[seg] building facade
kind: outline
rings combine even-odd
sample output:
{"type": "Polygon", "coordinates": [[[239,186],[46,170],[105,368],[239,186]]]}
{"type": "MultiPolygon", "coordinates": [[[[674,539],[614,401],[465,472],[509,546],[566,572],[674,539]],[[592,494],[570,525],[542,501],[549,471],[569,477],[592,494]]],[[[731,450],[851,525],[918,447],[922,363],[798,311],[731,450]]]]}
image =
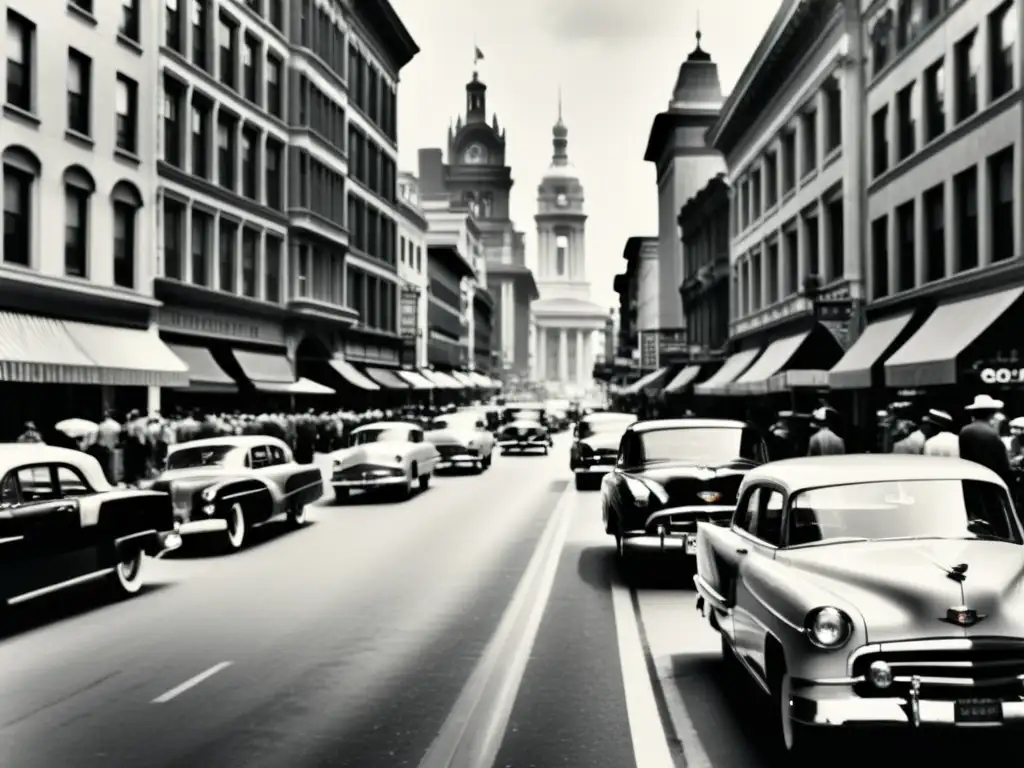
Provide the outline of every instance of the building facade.
{"type": "Polygon", "coordinates": [[[0,118],[0,150],[3,160],[3,243],[0,258],[0,403],[0,440],[14,439],[29,418],[44,428],[71,415],[100,421],[106,408],[159,408],[161,387],[187,384],[187,367],[159,339],[154,328],[159,304],[153,297],[156,210],[156,115],[147,98],[158,90],[158,7],[143,3],[62,3],[59,11],[34,1],[10,0],[5,5],[5,34],[0,46],[7,65],[3,112],[0,118]]]}
{"type": "Polygon", "coordinates": [[[402,172],[399,177],[399,276],[402,281],[400,297],[399,329],[405,345],[403,352],[403,364],[415,367],[425,367],[427,363],[427,300],[428,290],[427,267],[427,237],[428,223],[420,204],[418,181],[412,174],[402,172]]]}
{"type": "Polygon", "coordinates": [[[716,358],[723,352],[729,337],[730,243],[729,188],[724,173],[714,177],[692,198],[684,204],[677,219],[683,245],[684,280],[679,289],[685,314],[685,323],[691,355],[716,358]]]}
{"type": "Polygon", "coordinates": [[[567,151],[568,135],[559,104],[558,118],[553,128],[553,153],[551,163],[538,188],[538,211],[536,215],[539,300],[533,303],[533,317],[536,328],[535,380],[546,385],[550,391],[568,397],[585,391],[591,387],[598,332],[603,331],[607,311],[590,301],[590,284],[587,278],[585,232],[585,193],[576,171],[569,162],[567,151]]]}

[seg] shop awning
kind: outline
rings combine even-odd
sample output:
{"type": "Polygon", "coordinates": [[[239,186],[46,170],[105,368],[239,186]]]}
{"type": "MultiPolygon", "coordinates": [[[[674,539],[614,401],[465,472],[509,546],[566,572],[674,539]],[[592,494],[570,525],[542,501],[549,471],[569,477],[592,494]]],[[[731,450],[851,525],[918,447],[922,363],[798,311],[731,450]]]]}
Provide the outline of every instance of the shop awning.
{"type": "Polygon", "coordinates": [[[868,325],[857,340],[834,367],[829,371],[828,384],[833,389],[869,389],[872,385],[872,368],[885,357],[900,334],[907,326],[913,315],[913,311],[909,311],[868,325]]]}
{"type": "Polygon", "coordinates": [[[299,395],[332,395],[337,394],[335,390],[327,386],[306,378],[300,378],[288,388],[289,393],[299,395]]]}
{"type": "Polygon", "coordinates": [[[459,390],[463,389],[463,385],[450,375],[442,371],[430,370],[421,370],[420,373],[434,384],[436,388],[459,390]]]}
{"type": "Polygon", "coordinates": [[[666,378],[670,370],[670,367],[663,367],[643,376],[624,390],[623,394],[628,395],[636,395],[647,389],[658,387],[660,380],[666,378]]]}
{"type": "Polygon", "coordinates": [[[497,383],[488,377],[477,372],[470,372],[468,375],[477,386],[484,389],[492,389],[500,387],[500,383],[497,383]]]}
{"type": "Polygon", "coordinates": [[[728,386],[728,394],[764,394],[768,392],[768,380],[786,366],[809,336],[811,331],[807,330],[800,333],[777,339],[770,343],[758,360],[728,386]]]}
{"type": "Polygon", "coordinates": [[[172,352],[186,364],[189,370],[187,388],[189,392],[204,393],[228,393],[237,392],[237,384],[217,363],[211,351],[204,347],[200,347],[172,344],[167,344],[172,352]]]}
{"type": "Polygon", "coordinates": [[[884,365],[886,385],[893,388],[906,388],[956,384],[958,379],[958,358],[963,353],[1024,294],[1024,286],[979,296],[941,303],[909,340],[894,353],[884,365]]]}
{"type": "Polygon", "coordinates": [[[693,383],[700,373],[701,369],[701,365],[691,365],[682,369],[663,390],[667,394],[676,394],[682,392],[693,383]]]}
{"type": "Polygon", "coordinates": [[[396,373],[413,388],[419,390],[431,390],[435,388],[431,381],[419,372],[406,370],[399,370],[396,373]]]}
{"type": "Polygon", "coordinates": [[[745,371],[757,357],[761,350],[757,348],[739,351],[727,358],[720,369],[706,381],[695,386],[694,393],[709,396],[725,394],[727,386],[745,371]]]}
{"type": "Polygon", "coordinates": [[[352,364],[342,359],[337,358],[330,361],[330,365],[347,383],[354,387],[368,391],[379,391],[381,387],[362,373],[352,364]]]}
{"type": "Polygon", "coordinates": [[[287,387],[295,383],[295,378],[290,361],[283,354],[261,353],[244,350],[233,350],[233,355],[246,377],[258,391],[276,393],[287,392],[287,387]]]}
{"type": "Polygon", "coordinates": [[[411,387],[398,374],[402,372],[380,368],[367,366],[365,371],[369,377],[384,388],[390,390],[406,390],[411,387]]]}
{"type": "Polygon", "coordinates": [[[95,364],[75,342],[61,320],[10,312],[0,311],[0,380],[32,383],[99,384],[99,371],[95,364]]]}
{"type": "Polygon", "coordinates": [[[460,383],[465,388],[476,388],[480,386],[467,374],[460,371],[451,371],[450,375],[460,383]]]}
{"type": "Polygon", "coordinates": [[[78,346],[95,364],[99,370],[99,383],[114,386],[138,386],[183,387],[189,384],[189,367],[155,334],[148,331],[64,320],[64,325],[71,337],[78,346]]]}

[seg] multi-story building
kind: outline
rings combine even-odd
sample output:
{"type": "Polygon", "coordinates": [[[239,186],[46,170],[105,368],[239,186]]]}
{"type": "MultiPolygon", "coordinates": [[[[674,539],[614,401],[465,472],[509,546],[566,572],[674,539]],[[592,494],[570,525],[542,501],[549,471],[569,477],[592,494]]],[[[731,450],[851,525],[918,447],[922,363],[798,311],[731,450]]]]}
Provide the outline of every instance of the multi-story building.
{"type": "Polygon", "coordinates": [[[1024,192],[1021,34],[1024,29],[1024,3],[999,0],[972,0],[968,3],[922,3],[909,10],[896,2],[864,3],[863,36],[867,72],[864,138],[867,149],[865,272],[868,324],[859,340],[829,375],[833,389],[863,389],[942,387],[953,394],[949,409],[960,407],[966,394],[949,385],[968,386],[975,392],[994,389],[1019,412],[1020,329],[1024,282],[1024,192]]]}
{"type": "Polygon", "coordinates": [[[3,169],[3,244],[0,253],[0,384],[0,440],[16,437],[25,420],[34,419],[42,430],[70,415],[99,421],[105,408],[159,408],[160,386],[187,384],[187,369],[150,330],[158,303],[152,296],[155,208],[155,155],[156,117],[146,97],[157,89],[157,4],[140,2],[102,3],[69,1],[58,8],[29,0],[9,0],[5,4],[5,31],[0,47],[7,66],[0,134],[3,169]]]}
{"type": "Polygon", "coordinates": [[[827,384],[827,370],[841,357],[852,305],[862,297],[860,268],[862,75],[860,66],[859,7],[851,0],[784,0],[708,135],[708,143],[726,157],[731,195],[731,354],[713,377],[695,388],[706,394],[758,394],[791,388],[812,388],[827,384]],[[818,297],[847,312],[839,322],[817,318],[818,297]],[[808,296],[803,287],[821,284],[822,291],[808,296]]]}
{"type": "Polygon", "coordinates": [[[427,363],[427,237],[428,223],[420,204],[418,181],[412,174],[401,172],[399,178],[399,276],[402,281],[400,300],[399,328],[405,344],[403,352],[403,364],[415,367],[425,367],[427,363]]]}

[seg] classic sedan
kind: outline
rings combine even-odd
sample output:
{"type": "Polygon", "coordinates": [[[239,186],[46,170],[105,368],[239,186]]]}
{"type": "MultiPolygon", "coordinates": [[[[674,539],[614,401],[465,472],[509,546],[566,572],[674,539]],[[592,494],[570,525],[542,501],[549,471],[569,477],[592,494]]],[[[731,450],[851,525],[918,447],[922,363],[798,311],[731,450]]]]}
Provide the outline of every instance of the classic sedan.
{"type": "Polygon", "coordinates": [[[598,489],[604,475],[613,470],[617,459],[619,446],[625,430],[638,420],[634,414],[611,412],[598,412],[584,416],[575,427],[573,434],[573,442],[570,449],[570,467],[574,473],[576,490],[598,489]]]}
{"type": "Polygon", "coordinates": [[[503,453],[517,452],[522,453],[539,449],[543,455],[547,455],[549,448],[554,444],[546,427],[539,418],[536,411],[523,410],[519,412],[519,416],[499,429],[497,437],[497,445],[501,448],[503,453]]]}
{"type": "Polygon", "coordinates": [[[267,435],[211,437],[183,443],[170,448],[164,470],[151,488],[171,494],[175,519],[180,525],[182,533],[188,535],[214,532],[220,534],[226,551],[233,552],[243,548],[251,529],[283,518],[293,527],[304,526],[306,518],[306,506],[323,497],[323,473],[319,467],[296,463],[288,444],[267,435]]]}
{"type": "Polygon", "coordinates": [[[475,411],[460,411],[437,418],[430,425],[425,434],[426,440],[437,448],[440,455],[436,470],[459,467],[473,467],[480,473],[490,467],[496,442],[495,438],[487,428],[484,413],[475,411]]]}
{"type": "Polygon", "coordinates": [[[739,485],[748,471],[767,461],[767,450],[759,432],[750,425],[739,421],[712,419],[668,419],[635,422],[622,435],[614,469],[602,479],[602,506],[605,531],[615,537],[619,556],[626,561],[631,554],[627,542],[634,539],[659,538],[662,549],[670,539],[681,543],[688,558],[696,557],[697,522],[732,518],[739,485]]]}
{"type": "Polygon", "coordinates": [[[425,439],[425,432],[420,426],[406,422],[377,422],[354,429],[348,438],[348,447],[334,452],[330,456],[332,464],[330,481],[339,504],[347,502],[351,490],[396,492],[401,498],[409,498],[417,489],[426,490],[440,460],[440,454],[437,448],[425,439]]]}
{"type": "Polygon", "coordinates": [[[975,463],[952,458],[909,455],[850,455],[793,459],[769,464],[746,475],[732,523],[698,525],[698,605],[721,636],[723,654],[734,669],[743,669],[769,696],[778,745],[790,764],[804,760],[820,764],[824,739],[856,726],[930,730],[1024,725],[1024,591],[1024,534],[1005,485],[994,473],[975,463]]]}
{"type": "Polygon", "coordinates": [[[39,444],[0,444],[0,607],[13,605],[89,581],[104,580],[115,596],[135,595],[143,586],[144,555],[157,557],[182,545],[168,495],[151,491],[115,489],[108,483],[97,460],[86,453],[39,444]]]}

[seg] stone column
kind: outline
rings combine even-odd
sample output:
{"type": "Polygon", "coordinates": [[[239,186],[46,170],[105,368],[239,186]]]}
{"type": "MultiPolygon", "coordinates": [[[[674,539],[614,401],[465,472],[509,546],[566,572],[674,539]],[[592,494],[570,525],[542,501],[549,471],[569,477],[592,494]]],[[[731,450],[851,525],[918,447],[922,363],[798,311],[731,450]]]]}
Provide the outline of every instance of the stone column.
{"type": "Polygon", "coordinates": [[[559,329],[559,364],[558,377],[560,382],[565,383],[569,379],[568,372],[567,335],[567,329],[563,327],[559,329]]]}
{"type": "Polygon", "coordinates": [[[587,380],[587,368],[588,348],[585,340],[589,338],[589,333],[581,329],[576,330],[577,360],[577,383],[581,385],[587,380]]]}
{"type": "Polygon", "coordinates": [[[546,381],[547,339],[547,329],[542,325],[537,324],[535,331],[535,338],[534,342],[535,350],[535,355],[534,366],[536,373],[536,377],[538,381],[546,381]]]}

